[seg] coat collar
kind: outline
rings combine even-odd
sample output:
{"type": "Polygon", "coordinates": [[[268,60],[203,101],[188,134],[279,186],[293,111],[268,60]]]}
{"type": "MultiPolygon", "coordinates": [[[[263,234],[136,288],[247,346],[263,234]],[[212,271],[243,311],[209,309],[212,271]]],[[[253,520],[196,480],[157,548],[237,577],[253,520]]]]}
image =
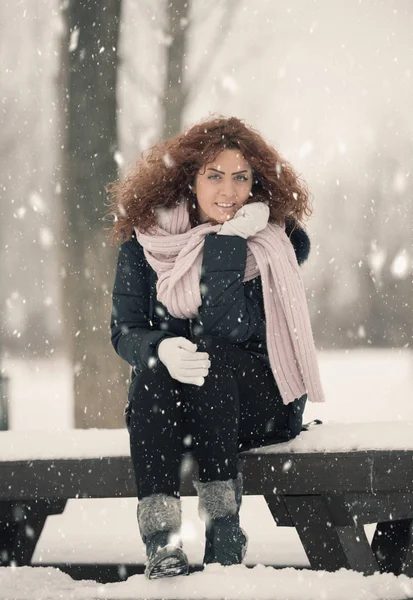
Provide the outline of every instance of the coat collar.
{"type": "Polygon", "coordinates": [[[298,264],[300,265],[307,260],[310,252],[311,246],[310,239],[308,235],[304,229],[298,226],[296,228],[292,233],[294,226],[294,221],[287,218],[286,225],[286,233],[290,239],[295,251],[297,259],[298,264]]]}

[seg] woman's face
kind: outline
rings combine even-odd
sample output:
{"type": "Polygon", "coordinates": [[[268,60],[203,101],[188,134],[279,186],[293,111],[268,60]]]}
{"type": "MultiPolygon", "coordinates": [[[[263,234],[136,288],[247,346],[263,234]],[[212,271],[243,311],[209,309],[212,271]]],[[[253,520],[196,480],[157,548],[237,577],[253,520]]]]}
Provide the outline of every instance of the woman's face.
{"type": "Polygon", "coordinates": [[[232,218],[240,207],[247,202],[252,188],[252,169],[237,149],[229,149],[221,152],[213,162],[207,164],[198,171],[195,180],[195,193],[197,198],[199,222],[215,221],[222,223],[232,218]],[[219,206],[219,204],[230,204],[228,208],[219,206]]]}

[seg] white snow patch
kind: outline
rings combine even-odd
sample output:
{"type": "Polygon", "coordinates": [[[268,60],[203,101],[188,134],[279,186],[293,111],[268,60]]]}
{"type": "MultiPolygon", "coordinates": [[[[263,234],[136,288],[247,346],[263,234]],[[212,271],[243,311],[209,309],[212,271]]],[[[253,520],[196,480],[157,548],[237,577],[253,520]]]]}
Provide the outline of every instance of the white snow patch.
{"type": "Polygon", "coordinates": [[[403,250],[397,254],[392,263],[390,269],[393,276],[398,279],[405,279],[409,275],[410,269],[410,262],[409,257],[406,251],[403,250]]]}
{"type": "Polygon", "coordinates": [[[76,50],[78,45],[79,36],[80,30],[79,28],[75,27],[71,33],[69,43],[69,52],[72,52],[76,50]]]}
{"type": "MultiPolygon", "coordinates": [[[[47,431],[8,431],[0,432],[0,461],[48,459],[91,458],[129,456],[129,436],[126,429],[82,429],[47,431]]],[[[296,438],[289,441],[249,451],[259,453],[340,452],[360,450],[413,450],[413,421],[404,422],[390,421],[381,423],[323,423],[303,432],[296,438]]]]}
{"type": "Polygon", "coordinates": [[[219,565],[209,565],[205,571],[170,579],[149,581],[142,575],[136,575],[121,583],[100,584],[90,581],[74,581],[67,575],[53,568],[0,568],[0,600],[26,600],[34,598],[38,600],[75,600],[96,598],[115,599],[175,600],[182,599],[209,599],[220,600],[234,598],[238,600],[249,600],[258,598],[264,600],[318,600],[325,598],[339,600],[357,599],[374,600],[384,597],[389,600],[406,599],[413,594],[413,581],[405,576],[395,576],[391,574],[377,574],[366,577],[362,574],[342,569],[334,573],[305,570],[298,571],[292,568],[278,570],[260,565],[250,569],[242,565],[223,567],[219,565]]]}

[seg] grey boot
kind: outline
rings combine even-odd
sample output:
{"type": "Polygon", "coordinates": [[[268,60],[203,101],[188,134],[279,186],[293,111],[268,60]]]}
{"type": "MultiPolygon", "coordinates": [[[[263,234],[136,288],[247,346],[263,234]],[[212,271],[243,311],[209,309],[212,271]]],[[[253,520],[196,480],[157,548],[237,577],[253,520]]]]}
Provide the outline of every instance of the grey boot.
{"type": "Polygon", "coordinates": [[[188,559],[182,548],[182,543],[178,537],[181,526],[181,504],[179,499],[163,494],[154,494],[140,500],[138,505],[137,514],[141,537],[146,546],[147,559],[145,574],[148,579],[176,576],[188,573],[188,559]]]}
{"type": "Polygon", "coordinates": [[[236,480],[205,482],[193,482],[199,497],[199,513],[206,525],[204,564],[217,563],[224,565],[240,564],[245,556],[248,541],[245,531],[240,527],[239,512],[242,500],[242,474],[238,473],[236,480]]]}

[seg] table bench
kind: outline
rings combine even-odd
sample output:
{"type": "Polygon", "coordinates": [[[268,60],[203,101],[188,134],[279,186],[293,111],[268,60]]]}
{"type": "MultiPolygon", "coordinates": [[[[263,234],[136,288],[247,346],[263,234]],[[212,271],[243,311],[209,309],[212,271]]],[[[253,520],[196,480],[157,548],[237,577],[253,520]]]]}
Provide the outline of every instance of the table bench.
{"type": "MultiPolygon", "coordinates": [[[[376,572],[389,572],[413,577],[413,423],[394,423],[337,424],[332,423],[311,427],[297,438],[288,442],[240,453],[239,460],[244,476],[244,495],[263,495],[277,525],[296,528],[312,568],[333,571],[343,567],[369,574],[376,572]],[[363,524],[377,523],[372,543],[368,543],[363,524]]],[[[0,433],[0,565],[30,565],[35,548],[48,516],[62,513],[69,498],[95,498],[135,497],[136,493],[126,430],[98,430],[92,429],[55,432],[30,432],[12,431],[0,433]]],[[[183,459],[181,496],[195,496],[192,480],[195,468],[193,460],[183,459]]]]}

